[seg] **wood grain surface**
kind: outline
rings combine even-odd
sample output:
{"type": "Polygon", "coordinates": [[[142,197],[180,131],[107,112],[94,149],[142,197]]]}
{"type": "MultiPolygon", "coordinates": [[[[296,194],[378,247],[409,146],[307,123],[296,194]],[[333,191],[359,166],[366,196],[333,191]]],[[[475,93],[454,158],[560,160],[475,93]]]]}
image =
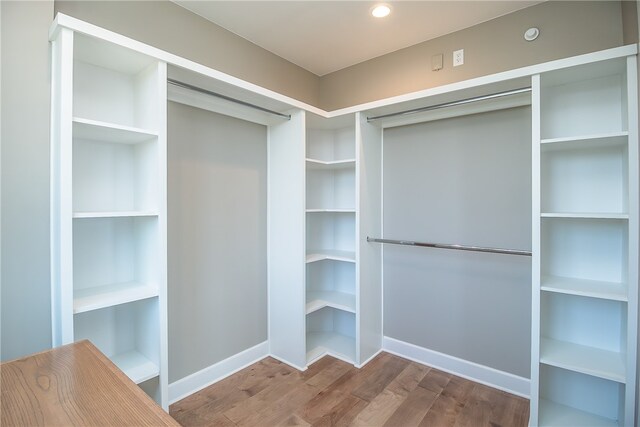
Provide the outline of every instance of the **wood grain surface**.
{"type": "Polygon", "coordinates": [[[179,425],[92,344],[87,340],[5,363],[0,365],[0,394],[1,406],[0,425],[5,426],[87,425],[102,426],[175,426],[179,425]]]}
{"type": "Polygon", "coordinates": [[[317,426],[378,426],[401,427],[421,426],[444,427],[518,427],[527,425],[529,412],[528,400],[386,353],[382,353],[361,369],[326,355],[302,373],[271,358],[267,358],[211,386],[172,405],[169,413],[184,426],[317,426]]]}

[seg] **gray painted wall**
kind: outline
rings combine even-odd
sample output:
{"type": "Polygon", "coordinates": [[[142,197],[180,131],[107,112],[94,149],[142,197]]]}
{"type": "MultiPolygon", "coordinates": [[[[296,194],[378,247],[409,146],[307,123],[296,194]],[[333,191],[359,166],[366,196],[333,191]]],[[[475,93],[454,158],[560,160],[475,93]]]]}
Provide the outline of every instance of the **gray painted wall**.
{"type": "Polygon", "coordinates": [[[623,42],[625,44],[637,43],[639,39],[638,26],[638,17],[637,2],[634,0],[625,0],[621,2],[623,42]]]}
{"type": "Polygon", "coordinates": [[[442,37],[415,45],[347,68],[322,77],[320,85],[320,107],[327,109],[335,109],[490,74],[538,63],[619,46],[623,43],[621,5],[619,1],[548,1],[442,37]],[[534,42],[526,42],[523,37],[524,31],[531,26],[540,27],[540,37],[534,42]],[[438,72],[431,71],[431,55],[444,54],[444,68],[438,72]],[[465,65],[452,68],[452,51],[463,48],[465,65]]]}
{"type": "Polygon", "coordinates": [[[267,165],[267,127],[171,102],[168,107],[168,264],[169,382],[175,381],[266,340],[267,336],[267,245],[266,241],[267,165]]]}
{"type": "MultiPolygon", "coordinates": [[[[531,113],[528,107],[519,108],[384,130],[384,238],[531,250],[531,113]]],[[[531,258],[526,257],[387,245],[384,249],[384,335],[393,338],[528,378],[530,370],[531,283],[531,258]]]]}
{"type": "Polygon", "coordinates": [[[49,239],[49,75],[48,29],[53,17],[53,1],[22,2],[2,1],[0,5],[1,57],[1,213],[0,306],[1,338],[1,360],[7,360],[51,347],[50,306],[49,239]]]}
{"type": "Polygon", "coordinates": [[[381,56],[324,76],[319,77],[166,0],[136,1],[64,1],[56,0],[55,10],[109,29],[327,110],[335,109],[546,61],[623,45],[623,23],[623,12],[620,1],[550,1],[488,21],[472,27],[381,56]],[[535,43],[527,43],[522,37],[524,30],[534,25],[541,29],[541,36],[535,43]],[[431,55],[443,52],[446,66],[438,72],[432,72],[430,67],[431,55]],[[451,65],[452,51],[465,48],[465,65],[454,69],[451,65]]]}

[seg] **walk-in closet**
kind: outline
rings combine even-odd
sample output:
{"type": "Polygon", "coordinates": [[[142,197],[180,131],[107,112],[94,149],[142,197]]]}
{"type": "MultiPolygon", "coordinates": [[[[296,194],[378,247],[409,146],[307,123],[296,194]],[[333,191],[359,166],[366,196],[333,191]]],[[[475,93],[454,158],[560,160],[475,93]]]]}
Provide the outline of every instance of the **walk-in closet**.
{"type": "MultiPolygon", "coordinates": [[[[638,266],[640,231],[637,42],[528,64],[510,69],[457,80],[336,108],[325,109],[73,16],[58,12],[51,27],[50,208],[51,346],[66,352],[74,345],[95,347],[104,365],[150,406],[184,424],[239,425],[446,425],[446,416],[462,425],[594,426],[637,427],[638,397],[638,266]]],[[[437,55],[427,58],[434,73],[443,67],[437,55]]],[[[523,43],[534,42],[541,30],[530,28],[523,43]]],[[[367,84],[353,79],[354,93],[367,84]]],[[[479,61],[469,48],[468,61],[479,61]]]]}

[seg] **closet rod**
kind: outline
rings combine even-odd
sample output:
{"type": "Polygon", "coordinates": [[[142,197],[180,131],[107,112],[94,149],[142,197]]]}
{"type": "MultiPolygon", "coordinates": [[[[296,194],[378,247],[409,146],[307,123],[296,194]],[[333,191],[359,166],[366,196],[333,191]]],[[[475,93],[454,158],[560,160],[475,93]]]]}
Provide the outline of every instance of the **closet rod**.
{"type": "Polygon", "coordinates": [[[370,117],[367,117],[367,122],[371,122],[377,120],[391,117],[409,115],[433,110],[462,105],[485,100],[493,99],[505,96],[514,95],[531,91],[531,86],[517,89],[499,92],[491,94],[478,96],[450,102],[424,107],[417,108],[388,114],[370,117]]]}
{"type": "Polygon", "coordinates": [[[425,247],[456,250],[481,252],[503,254],[513,255],[530,256],[533,254],[529,251],[486,247],[484,247],[450,244],[431,243],[410,241],[375,238],[367,237],[367,242],[392,244],[425,247]]]}
{"type": "Polygon", "coordinates": [[[241,105],[262,111],[271,114],[278,116],[287,120],[291,120],[291,115],[281,113],[276,111],[270,110],[260,106],[243,101],[224,95],[182,82],[174,79],[168,78],[167,81],[169,84],[202,93],[207,95],[212,96],[232,102],[241,105]]]}

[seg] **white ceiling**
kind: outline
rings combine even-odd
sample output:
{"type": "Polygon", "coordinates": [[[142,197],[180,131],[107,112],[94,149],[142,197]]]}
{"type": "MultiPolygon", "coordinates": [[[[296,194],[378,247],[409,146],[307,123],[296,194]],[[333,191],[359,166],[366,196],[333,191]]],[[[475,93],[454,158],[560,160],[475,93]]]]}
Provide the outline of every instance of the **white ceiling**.
{"type": "Polygon", "coordinates": [[[172,0],[177,4],[195,13],[285,59],[319,76],[333,72],[384,54],[472,26],[477,24],[541,2],[541,0],[457,1],[387,1],[392,7],[392,13],[386,18],[373,18],[370,14],[370,9],[379,2],[367,1],[195,1],[172,0]]]}

